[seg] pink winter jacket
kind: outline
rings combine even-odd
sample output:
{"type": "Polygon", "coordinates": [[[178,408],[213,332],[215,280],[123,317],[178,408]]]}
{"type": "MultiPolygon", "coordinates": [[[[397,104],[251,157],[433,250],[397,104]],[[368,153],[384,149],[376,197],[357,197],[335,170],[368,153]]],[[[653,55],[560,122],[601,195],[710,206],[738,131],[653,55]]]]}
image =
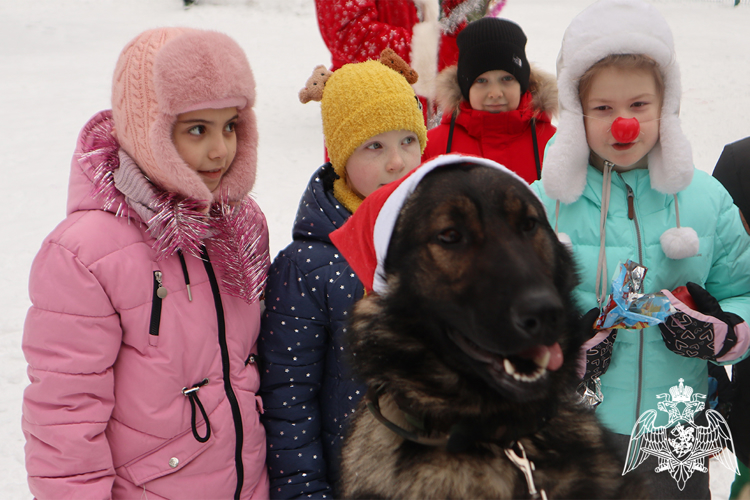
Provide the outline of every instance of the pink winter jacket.
{"type": "MultiPolygon", "coordinates": [[[[82,130],[72,166],[66,219],[45,239],[31,269],[30,292],[32,303],[24,326],[23,346],[31,382],[24,394],[22,427],[26,438],[26,464],[32,493],[38,498],[145,498],[150,499],[267,498],[269,493],[265,461],[265,432],[258,419],[263,405],[257,394],[260,374],[254,356],[260,321],[260,305],[226,293],[210,238],[204,241],[213,264],[184,253],[193,299],[189,302],[184,274],[178,254],[158,260],[145,224],[129,209],[120,193],[109,207],[91,193],[105,187],[95,175],[97,156],[90,153],[101,139],[92,130],[111,118],[107,110],[96,115],[82,130]],[[208,433],[202,411],[182,391],[206,380],[207,384],[194,392],[209,418],[210,436],[204,444],[194,437],[208,433]],[[167,296],[158,298],[158,270],[167,296]],[[190,422],[195,414],[195,433],[190,422]]],[[[262,247],[267,253],[267,228],[256,204],[249,202],[263,222],[262,247]]]]}

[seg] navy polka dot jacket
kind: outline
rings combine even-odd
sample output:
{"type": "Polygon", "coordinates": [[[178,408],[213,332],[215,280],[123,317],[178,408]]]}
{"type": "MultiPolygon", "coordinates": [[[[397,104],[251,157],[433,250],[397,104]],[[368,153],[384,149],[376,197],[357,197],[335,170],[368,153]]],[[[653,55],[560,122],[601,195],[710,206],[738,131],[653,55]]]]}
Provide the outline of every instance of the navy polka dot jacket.
{"type": "Polygon", "coordinates": [[[293,242],[278,254],[269,271],[259,345],[262,366],[260,394],[266,411],[262,417],[268,440],[268,463],[271,485],[270,498],[331,498],[339,475],[339,453],[347,419],[364,393],[364,386],[354,381],[349,374],[344,360],[346,347],[344,341],[348,316],[355,302],[363,296],[364,287],[327,236],[343,224],[351,213],[333,197],[333,182],[336,177],[330,164],[325,164],[313,175],[300,202],[293,230],[293,242]]]}

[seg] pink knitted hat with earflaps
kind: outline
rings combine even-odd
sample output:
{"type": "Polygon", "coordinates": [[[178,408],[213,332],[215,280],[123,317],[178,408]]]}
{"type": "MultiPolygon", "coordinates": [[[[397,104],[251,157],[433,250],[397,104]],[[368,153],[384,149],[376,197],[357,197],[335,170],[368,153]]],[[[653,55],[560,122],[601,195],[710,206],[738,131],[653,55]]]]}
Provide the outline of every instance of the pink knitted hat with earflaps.
{"type": "Polygon", "coordinates": [[[112,110],[116,136],[121,146],[135,161],[149,179],[163,189],[210,204],[214,201],[239,201],[247,195],[254,184],[257,160],[257,125],[252,108],[255,98],[255,84],[252,72],[244,52],[230,36],[216,32],[184,28],[159,28],[142,32],[124,48],[116,65],[112,93],[112,110]],[[173,127],[179,114],[200,109],[219,109],[227,107],[238,107],[237,150],[231,166],[214,192],[210,192],[197,173],[193,171],[179,155],[172,141],[173,127]]]}

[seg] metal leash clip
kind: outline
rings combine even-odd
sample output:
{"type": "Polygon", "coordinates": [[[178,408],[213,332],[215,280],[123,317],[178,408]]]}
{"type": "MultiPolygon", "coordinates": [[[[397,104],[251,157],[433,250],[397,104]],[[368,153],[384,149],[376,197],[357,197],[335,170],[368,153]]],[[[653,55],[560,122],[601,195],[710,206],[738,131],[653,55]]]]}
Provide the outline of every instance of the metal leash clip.
{"type": "Polygon", "coordinates": [[[526,480],[530,498],[534,500],[547,500],[547,496],[544,488],[537,491],[533,477],[533,472],[535,469],[534,463],[527,458],[524,447],[519,441],[510,447],[504,449],[506,455],[522,472],[526,480]],[[518,447],[521,455],[520,457],[516,452],[514,446],[518,447]]]}

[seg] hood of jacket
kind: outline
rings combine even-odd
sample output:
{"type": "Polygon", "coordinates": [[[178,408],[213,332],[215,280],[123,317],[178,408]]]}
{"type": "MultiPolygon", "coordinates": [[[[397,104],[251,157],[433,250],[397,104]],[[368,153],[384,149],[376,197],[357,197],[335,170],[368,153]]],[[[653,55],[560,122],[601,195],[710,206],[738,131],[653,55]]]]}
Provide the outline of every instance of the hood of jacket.
{"type": "MultiPolygon", "coordinates": [[[[66,215],[82,210],[101,210],[117,213],[119,208],[123,206],[125,198],[114,186],[114,179],[111,172],[119,166],[119,160],[118,155],[119,145],[112,135],[113,124],[111,110],[105,110],[94,115],[85,125],[80,132],[72,161],[69,182],[66,215]]],[[[132,214],[136,222],[143,222],[136,214],[132,214]]]]}
{"type": "Polygon", "coordinates": [[[235,203],[214,203],[206,213],[204,200],[189,198],[177,193],[165,191],[149,181],[134,162],[131,177],[138,176],[142,184],[148,185],[148,194],[137,200],[127,197],[118,187],[116,177],[121,165],[121,148],[113,133],[113,122],[111,110],[96,113],[82,129],[71,165],[67,210],[67,214],[85,210],[103,210],[145,226],[158,260],[164,259],[180,251],[199,257],[203,244],[209,240],[215,252],[213,262],[224,272],[223,284],[227,293],[253,303],[260,296],[270,262],[265,236],[266,226],[264,216],[255,202],[249,196],[235,203]],[[137,204],[147,208],[138,210],[137,204]]]}
{"type": "MultiPolygon", "coordinates": [[[[529,128],[529,124],[532,118],[536,118],[537,126],[542,123],[551,124],[550,117],[544,113],[540,114],[532,108],[533,95],[528,91],[521,96],[518,109],[500,113],[490,113],[485,111],[473,109],[467,101],[461,101],[459,105],[455,123],[464,128],[469,135],[476,140],[481,140],[503,144],[513,140],[529,128]]],[[[452,119],[452,112],[442,115],[441,124],[450,126],[452,119]]],[[[454,135],[454,141],[458,138],[454,135]]]]}
{"type": "Polygon", "coordinates": [[[750,172],[744,167],[750,160],[750,137],[748,137],[732,143],[725,146],[712,174],[715,178],[719,180],[733,198],[734,202],[740,209],[745,219],[750,222],[750,172]]]}
{"type": "MultiPolygon", "coordinates": [[[[551,118],[557,116],[558,110],[558,100],[557,84],[554,76],[544,71],[532,64],[528,91],[531,95],[530,109],[535,117],[543,113],[551,118]]],[[[449,114],[452,110],[457,109],[464,100],[458,83],[457,66],[453,65],[444,69],[438,76],[436,80],[436,99],[440,110],[445,114],[449,114]]]]}
{"type": "Polygon", "coordinates": [[[333,196],[333,183],[337,177],[330,163],[326,163],[318,169],[313,174],[304,193],[301,198],[293,227],[293,239],[312,239],[330,243],[329,234],[343,225],[352,214],[333,196]]]}

